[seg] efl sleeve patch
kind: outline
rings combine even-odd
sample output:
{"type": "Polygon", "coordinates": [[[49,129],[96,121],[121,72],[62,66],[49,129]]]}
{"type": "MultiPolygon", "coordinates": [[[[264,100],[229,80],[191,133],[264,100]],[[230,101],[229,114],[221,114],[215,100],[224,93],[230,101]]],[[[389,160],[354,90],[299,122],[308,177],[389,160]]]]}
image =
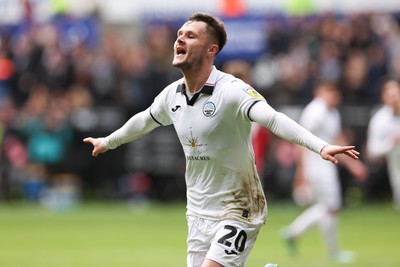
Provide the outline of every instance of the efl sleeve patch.
{"type": "Polygon", "coordinates": [[[264,99],[264,97],[253,88],[251,87],[250,87],[243,89],[243,90],[254,98],[257,99],[264,99]]]}

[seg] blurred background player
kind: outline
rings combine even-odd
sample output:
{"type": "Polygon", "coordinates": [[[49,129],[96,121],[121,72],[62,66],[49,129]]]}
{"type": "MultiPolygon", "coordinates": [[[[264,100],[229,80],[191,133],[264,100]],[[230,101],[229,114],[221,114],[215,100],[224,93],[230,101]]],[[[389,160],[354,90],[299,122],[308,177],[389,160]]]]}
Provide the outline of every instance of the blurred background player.
{"type": "Polygon", "coordinates": [[[388,174],[393,196],[393,205],[396,210],[400,211],[400,85],[398,81],[393,79],[388,79],[383,82],[381,89],[381,100],[383,105],[375,112],[370,121],[368,128],[367,150],[370,158],[375,159],[382,158],[386,159],[388,174]]]}
{"type": "MultiPolygon", "coordinates": [[[[318,225],[324,238],[329,259],[339,263],[345,263],[353,261],[353,253],[339,250],[337,232],[337,215],[342,206],[341,188],[339,175],[337,167],[332,164],[327,164],[302,148],[298,149],[298,163],[295,174],[294,187],[294,198],[297,203],[306,204],[312,204],[301,214],[284,230],[283,237],[288,243],[291,254],[296,253],[296,240],[313,226],[318,225]]],[[[336,142],[344,145],[345,139],[342,134],[340,114],[337,107],[341,101],[341,95],[335,84],[327,82],[321,82],[315,87],[314,94],[314,98],[305,108],[300,119],[300,124],[313,133],[321,137],[328,142],[336,142]]],[[[349,162],[346,158],[341,159],[341,163],[349,170],[352,175],[359,180],[365,179],[368,172],[366,167],[360,161],[354,162],[349,162]]]]}

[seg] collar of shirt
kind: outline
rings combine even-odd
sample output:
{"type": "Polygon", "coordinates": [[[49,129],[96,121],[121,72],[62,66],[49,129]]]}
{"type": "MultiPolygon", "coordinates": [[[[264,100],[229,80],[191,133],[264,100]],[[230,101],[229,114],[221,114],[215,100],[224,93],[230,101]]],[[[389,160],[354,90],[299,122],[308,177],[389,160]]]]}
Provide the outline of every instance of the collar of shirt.
{"type": "Polygon", "coordinates": [[[185,95],[187,102],[187,104],[193,106],[196,101],[201,93],[205,94],[212,95],[216,82],[218,75],[218,71],[214,65],[213,68],[206,82],[200,90],[194,94],[192,98],[190,100],[189,98],[186,91],[186,86],[184,82],[184,79],[182,78],[181,82],[177,87],[176,93],[181,93],[185,95]]]}

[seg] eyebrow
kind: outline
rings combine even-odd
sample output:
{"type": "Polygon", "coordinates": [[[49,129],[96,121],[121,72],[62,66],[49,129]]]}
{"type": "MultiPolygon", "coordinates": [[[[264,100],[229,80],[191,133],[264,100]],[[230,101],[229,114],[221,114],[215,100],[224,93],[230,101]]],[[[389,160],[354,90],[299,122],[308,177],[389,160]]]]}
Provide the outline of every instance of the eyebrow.
{"type": "Polygon", "coordinates": [[[196,35],[196,36],[200,34],[190,30],[186,31],[185,31],[181,29],[177,31],[177,35],[179,35],[181,33],[190,34],[188,35],[192,34],[196,35]]]}

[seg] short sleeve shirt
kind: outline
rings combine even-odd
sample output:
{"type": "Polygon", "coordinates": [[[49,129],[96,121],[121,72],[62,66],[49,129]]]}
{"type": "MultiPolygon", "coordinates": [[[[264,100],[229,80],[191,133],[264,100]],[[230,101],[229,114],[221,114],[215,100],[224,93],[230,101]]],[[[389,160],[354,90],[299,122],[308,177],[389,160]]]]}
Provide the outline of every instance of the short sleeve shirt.
{"type": "Polygon", "coordinates": [[[237,219],[252,224],[261,224],[265,222],[266,210],[266,202],[260,180],[256,170],[250,132],[251,126],[251,121],[248,115],[251,108],[257,101],[265,101],[265,99],[246,83],[213,67],[212,71],[206,83],[201,90],[189,99],[185,88],[184,79],[179,80],[166,87],[154,101],[150,108],[151,115],[155,121],[162,125],[173,125],[177,133],[185,155],[186,161],[187,209],[188,214],[216,220],[229,219],[237,219]]]}

